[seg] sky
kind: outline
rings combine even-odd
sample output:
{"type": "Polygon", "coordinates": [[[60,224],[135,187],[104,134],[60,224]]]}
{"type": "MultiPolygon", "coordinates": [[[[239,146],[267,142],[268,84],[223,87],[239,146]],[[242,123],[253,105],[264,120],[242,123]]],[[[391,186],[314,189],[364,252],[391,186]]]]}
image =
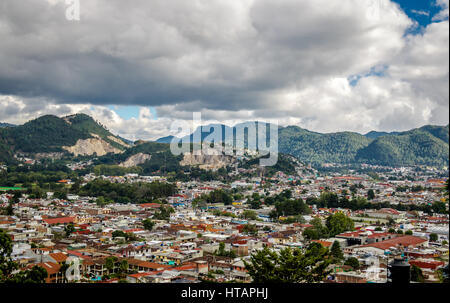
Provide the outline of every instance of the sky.
{"type": "Polygon", "coordinates": [[[449,0],[239,0],[133,0],[80,0],[80,20],[71,20],[65,15],[70,7],[65,0],[1,0],[0,8],[0,122],[20,124],[45,114],[62,116],[81,112],[91,115],[114,132],[128,139],[152,140],[169,135],[176,135],[172,127],[175,120],[190,124],[193,112],[202,112],[202,124],[221,123],[229,125],[255,120],[278,123],[282,126],[293,125],[319,132],[353,131],[363,133],[371,131],[401,131],[429,124],[447,125],[449,120],[449,0]]]}

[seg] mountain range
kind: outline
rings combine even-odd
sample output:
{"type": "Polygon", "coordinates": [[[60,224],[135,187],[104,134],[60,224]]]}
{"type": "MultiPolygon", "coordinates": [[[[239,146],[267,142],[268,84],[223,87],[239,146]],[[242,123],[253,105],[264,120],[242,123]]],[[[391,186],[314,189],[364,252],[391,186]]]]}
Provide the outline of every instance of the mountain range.
{"type": "MultiPolygon", "coordinates": [[[[413,165],[448,166],[449,160],[449,126],[439,126],[427,125],[422,127],[403,132],[379,132],[373,131],[364,135],[354,132],[319,133],[310,131],[296,126],[278,127],[278,138],[279,152],[294,156],[304,163],[320,164],[325,163],[338,163],[342,164],[363,163],[394,166],[413,165]]],[[[245,122],[232,127],[219,124],[213,124],[197,128],[191,135],[180,138],[170,136],[159,139],[155,142],[169,143],[174,139],[188,139],[195,142],[194,138],[199,138],[203,142],[207,141],[214,128],[221,130],[222,138],[227,131],[236,135],[236,129],[244,128],[254,123],[257,129],[264,122],[245,122]]],[[[244,144],[247,148],[247,133],[244,139],[244,144]]],[[[271,126],[266,123],[266,129],[271,126]]]]}
{"type": "Polygon", "coordinates": [[[0,128],[13,127],[15,127],[15,125],[7,123],[1,123],[0,121],[0,128]]]}
{"type": "MultiPolygon", "coordinates": [[[[343,164],[358,163],[364,163],[395,166],[412,165],[449,166],[449,126],[439,126],[427,125],[422,127],[403,132],[370,132],[364,135],[353,132],[322,133],[314,132],[296,126],[278,127],[278,134],[279,152],[293,156],[305,163],[317,164],[326,163],[339,163],[343,164]]],[[[21,153],[28,155],[39,154],[41,157],[53,153],[80,155],[115,155],[121,161],[134,154],[145,152],[153,152],[152,156],[159,151],[163,150],[166,158],[168,151],[167,145],[176,137],[170,136],[159,139],[155,142],[136,141],[134,145],[130,141],[113,134],[105,127],[86,114],[78,114],[65,117],[46,115],[17,126],[1,124],[0,131],[0,162],[14,162],[14,154],[21,153]]],[[[210,131],[202,131],[201,127],[184,139],[200,138],[202,142],[208,141],[207,137],[216,126],[222,133],[231,132],[235,134],[237,129],[244,129],[253,122],[246,122],[231,127],[219,124],[209,125],[210,131]]],[[[247,146],[248,136],[246,133],[243,144],[247,146]]],[[[256,122],[257,129],[264,122],[256,122]]]]}

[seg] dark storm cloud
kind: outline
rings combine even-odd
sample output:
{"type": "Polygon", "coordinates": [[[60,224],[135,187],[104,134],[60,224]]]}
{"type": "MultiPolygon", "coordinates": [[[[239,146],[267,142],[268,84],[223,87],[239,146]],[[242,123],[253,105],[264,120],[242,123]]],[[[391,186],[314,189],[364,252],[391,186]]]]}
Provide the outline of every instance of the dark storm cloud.
{"type": "MultiPolygon", "coordinates": [[[[341,128],[352,127],[363,128],[379,126],[380,121],[390,121],[389,117],[368,119],[355,123],[358,118],[384,112],[392,100],[386,96],[395,96],[415,109],[404,124],[443,120],[441,113],[448,112],[448,106],[442,103],[448,96],[448,89],[440,87],[448,76],[448,69],[435,78],[429,78],[420,84],[414,76],[416,66],[423,70],[436,67],[435,60],[444,60],[441,53],[433,59],[418,62],[415,53],[420,43],[437,44],[436,36],[448,41],[448,34],[443,34],[448,21],[440,22],[415,44],[404,37],[405,30],[413,24],[399,7],[387,0],[300,0],[244,0],[240,1],[208,0],[189,1],[181,0],[136,0],[132,2],[117,0],[81,0],[81,21],[69,21],[65,19],[66,1],[54,0],[1,0],[0,8],[0,95],[22,98],[23,111],[36,111],[52,104],[133,105],[154,106],[161,117],[186,119],[194,111],[203,111],[208,119],[256,119],[260,117],[293,118],[310,122],[310,127],[341,128]],[[388,66],[388,81],[384,82],[370,76],[353,88],[344,80],[353,75],[365,75],[375,66],[388,66]],[[420,112],[424,95],[427,99],[427,116],[420,112]],[[373,89],[373,85],[384,85],[382,94],[373,89]]],[[[57,107],[54,112],[67,112],[74,107],[57,107]]],[[[105,109],[98,109],[105,118],[112,114],[105,109]]],[[[448,54],[448,47],[442,54],[448,54]]]]}

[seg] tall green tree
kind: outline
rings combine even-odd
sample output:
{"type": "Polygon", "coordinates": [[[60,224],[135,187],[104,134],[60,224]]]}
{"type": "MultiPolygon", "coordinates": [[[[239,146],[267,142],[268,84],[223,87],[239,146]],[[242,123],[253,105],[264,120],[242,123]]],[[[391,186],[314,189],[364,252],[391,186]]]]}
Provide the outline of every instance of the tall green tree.
{"type": "Polygon", "coordinates": [[[11,256],[12,252],[12,239],[4,230],[0,229],[0,282],[17,283],[44,283],[48,275],[47,271],[43,268],[38,266],[34,266],[33,268],[26,270],[22,270],[17,273],[12,273],[19,268],[18,264],[12,260],[11,256]]]}
{"type": "Polygon", "coordinates": [[[18,268],[17,263],[13,262],[11,257],[12,251],[12,239],[4,230],[0,229],[0,281],[4,281],[11,277],[13,271],[18,268]]]}
{"type": "Polygon", "coordinates": [[[331,255],[334,259],[335,261],[339,262],[344,259],[344,256],[342,250],[338,241],[334,241],[331,248],[331,255]]]}
{"type": "Polygon", "coordinates": [[[412,265],[411,270],[411,281],[423,283],[424,282],[424,278],[422,270],[418,266],[414,265],[412,265]]]}
{"type": "Polygon", "coordinates": [[[328,238],[329,236],[329,231],[327,227],[323,225],[321,219],[317,218],[314,218],[314,219],[310,221],[310,224],[314,226],[310,227],[309,227],[304,230],[303,235],[306,239],[313,240],[317,240],[323,238],[328,238]]]}
{"type": "Polygon", "coordinates": [[[143,220],[143,225],[146,230],[151,231],[153,228],[155,224],[154,222],[147,218],[148,219],[143,220]]]}
{"type": "Polygon", "coordinates": [[[64,229],[66,237],[70,236],[75,230],[74,224],[72,223],[70,223],[66,225],[64,229]]]}
{"type": "Polygon", "coordinates": [[[434,201],[432,205],[432,209],[434,213],[445,214],[447,213],[446,206],[447,205],[443,202],[439,201],[434,201]]]}
{"type": "Polygon", "coordinates": [[[257,213],[255,211],[249,210],[245,210],[242,215],[243,218],[252,220],[256,220],[257,218],[257,213]]]}
{"type": "Polygon", "coordinates": [[[429,236],[429,240],[432,242],[436,242],[438,239],[438,235],[435,233],[431,233],[429,236]]]}
{"type": "Polygon", "coordinates": [[[375,197],[375,193],[373,189],[369,189],[368,191],[368,195],[367,199],[369,200],[373,200],[375,197]]]}
{"type": "Polygon", "coordinates": [[[16,274],[8,281],[6,282],[15,283],[43,283],[47,282],[45,280],[48,276],[47,270],[42,267],[35,265],[30,269],[21,271],[16,274]]]}
{"type": "Polygon", "coordinates": [[[354,271],[355,270],[356,270],[360,268],[360,264],[357,258],[353,257],[349,257],[345,262],[344,265],[347,265],[352,267],[354,271]]]}
{"type": "Polygon", "coordinates": [[[118,260],[118,258],[113,256],[114,257],[107,257],[105,261],[105,267],[108,271],[108,272],[110,275],[113,271],[115,267],[116,263],[118,260]]]}
{"type": "Polygon", "coordinates": [[[330,233],[330,236],[334,237],[336,235],[342,233],[346,231],[350,231],[354,229],[354,224],[353,220],[348,217],[343,213],[339,212],[326,218],[326,225],[330,233]]]}
{"type": "Polygon", "coordinates": [[[331,261],[328,249],[317,243],[312,243],[304,252],[298,248],[294,249],[287,248],[283,249],[278,253],[266,247],[262,250],[251,256],[250,263],[244,260],[244,263],[249,274],[255,283],[306,283],[319,282],[324,280],[330,272],[327,268],[331,261]]]}

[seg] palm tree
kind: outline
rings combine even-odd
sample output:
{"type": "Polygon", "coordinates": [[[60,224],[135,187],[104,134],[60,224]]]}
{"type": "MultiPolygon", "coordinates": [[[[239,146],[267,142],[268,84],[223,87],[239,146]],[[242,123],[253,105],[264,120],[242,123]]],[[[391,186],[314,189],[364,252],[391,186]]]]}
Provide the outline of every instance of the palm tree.
{"type": "Polygon", "coordinates": [[[108,271],[109,275],[114,270],[115,264],[117,261],[117,257],[113,257],[115,256],[106,258],[105,262],[105,266],[108,271]]]}
{"type": "Polygon", "coordinates": [[[61,266],[59,270],[59,274],[61,274],[63,278],[63,283],[67,283],[68,281],[66,274],[67,269],[71,266],[68,263],[64,262],[61,266]]]}
{"type": "Polygon", "coordinates": [[[126,277],[126,273],[128,272],[128,261],[125,259],[123,259],[120,263],[119,269],[122,277],[122,275],[125,275],[126,277]]]}

